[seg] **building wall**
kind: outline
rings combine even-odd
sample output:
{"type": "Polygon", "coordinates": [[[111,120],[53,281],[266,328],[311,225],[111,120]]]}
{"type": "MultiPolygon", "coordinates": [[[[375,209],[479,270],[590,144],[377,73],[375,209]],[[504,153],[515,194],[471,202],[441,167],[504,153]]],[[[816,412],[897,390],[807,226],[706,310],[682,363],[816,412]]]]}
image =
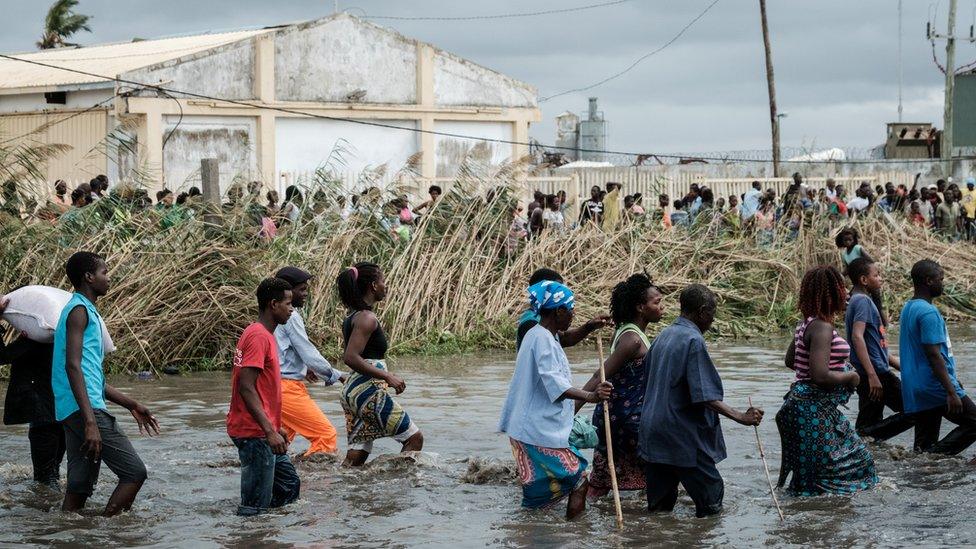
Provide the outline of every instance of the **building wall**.
{"type": "MultiPolygon", "coordinates": [[[[436,177],[452,177],[456,175],[464,159],[481,163],[501,164],[510,160],[512,155],[512,146],[508,144],[457,138],[439,135],[435,137],[436,165],[436,177]]],[[[440,121],[435,124],[435,131],[491,139],[512,140],[512,124],[504,122],[480,122],[440,121]]]]}
{"type": "Polygon", "coordinates": [[[200,184],[200,161],[205,158],[218,158],[220,169],[220,186],[223,194],[234,180],[249,181],[257,176],[257,164],[255,150],[255,119],[248,117],[186,116],[177,128],[178,117],[166,116],[165,121],[163,156],[163,174],[165,187],[175,191],[181,191],[200,184]]]}
{"type": "Polygon", "coordinates": [[[60,144],[70,146],[70,150],[51,159],[39,167],[49,181],[64,179],[74,182],[87,181],[96,175],[107,172],[107,159],[104,145],[107,123],[107,114],[105,110],[94,110],[83,114],[73,113],[49,113],[0,115],[0,138],[6,139],[27,134],[31,134],[3,146],[7,147],[60,144]],[[35,133],[31,133],[46,125],[46,129],[35,133]]]}
{"type": "Polygon", "coordinates": [[[67,91],[65,105],[47,103],[43,93],[10,95],[0,95],[0,113],[32,113],[47,110],[86,109],[113,96],[114,92],[114,86],[106,89],[99,89],[67,91]]]}
{"type": "MultiPolygon", "coordinates": [[[[402,131],[348,122],[317,119],[278,118],[276,122],[276,167],[279,172],[298,172],[313,171],[320,167],[330,168],[338,173],[358,173],[367,168],[375,168],[386,163],[388,174],[402,169],[407,159],[419,151],[418,133],[408,131],[402,131]]],[[[378,123],[413,129],[417,127],[416,121],[398,120],[375,120],[378,123]]]]}
{"type": "Polygon", "coordinates": [[[346,96],[358,90],[365,90],[365,97],[357,102],[405,104],[415,103],[417,95],[416,58],[416,44],[402,36],[356,20],[347,16],[341,16],[330,20],[299,25],[279,31],[275,37],[275,93],[278,100],[287,101],[346,102],[346,96]]]}
{"type": "Polygon", "coordinates": [[[254,99],[254,63],[255,49],[254,40],[247,39],[239,42],[215,48],[202,53],[170,61],[124,74],[124,79],[150,84],[165,83],[165,87],[214,97],[234,99],[254,99]]]}
{"type": "Polygon", "coordinates": [[[439,50],[435,56],[434,69],[434,90],[435,104],[439,106],[467,106],[536,107],[536,90],[501,74],[476,65],[468,61],[439,50]]]}

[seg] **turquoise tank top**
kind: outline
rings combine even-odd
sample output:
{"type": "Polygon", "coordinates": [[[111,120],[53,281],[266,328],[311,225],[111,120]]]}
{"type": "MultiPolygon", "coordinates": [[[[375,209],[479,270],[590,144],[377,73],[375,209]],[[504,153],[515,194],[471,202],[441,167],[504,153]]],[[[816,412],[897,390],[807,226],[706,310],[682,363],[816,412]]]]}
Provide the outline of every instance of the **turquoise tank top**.
{"type": "Polygon", "coordinates": [[[55,415],[57,420],[61,421],[80,409],[71,390],[66,370],[66,341],[67,331],[66,324],[70,312],[77,306],[84,306],[89,319],[83,335],[81,367],[90,404],[93,409],[106,409],[104,394],[105,382],[103,367],[104,352],[102,338],[102,320],[93,303],[80,293],[74,293],[62,311],[55,331],[51,381],[55,403],[55,415]]]}

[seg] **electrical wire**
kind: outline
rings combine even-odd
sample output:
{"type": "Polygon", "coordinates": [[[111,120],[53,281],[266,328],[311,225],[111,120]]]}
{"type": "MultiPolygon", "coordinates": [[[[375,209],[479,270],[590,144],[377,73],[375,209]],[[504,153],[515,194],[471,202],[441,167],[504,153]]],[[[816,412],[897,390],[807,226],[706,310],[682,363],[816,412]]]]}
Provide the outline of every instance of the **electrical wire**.
{"type": "Polygon", "coordinates": [[[366,15],[363,17],[369,19],[388,20],[411,21],[466,21],[489,20],[516,18],[558,14],[582,11],[622,4],[631,0],[616,0],[597,4],[574,7],[532,12],[515,13],[494,15],[449,17],[451,16],[440,17],[408,16],[374,16],[366,15]]]}
{"type": "Polygon", "coordinates": [[[647,59],[666,49],[678,40],[688,30],[698,21],[706,15],[720,0],[715,0],[700,13],[688,23],[675,35],[663,45],[656,49],[640,57],[625,69],[602,80],[586,86],[568,90],[545,97],[540,98],[538,102],[543,102],[572,93],[590,90],[623,76],[635,68],[641,63],[647,59]]]}
{"type": "MultiPolygon", "coordinates": [[[[466,135],[457,133],[406,127],[369,120],[324,115],[292,108],[253,104],[242,100],[228,99],[156,85],[143,83],[118,77],[113,77],[66,67],[62,67],[0,53],[0,58],[3,58],[49,68],[78,74],[155,91],[161,94],[175,94],[191,98],[230,104],[257,110],[266,110],[319,119],[346,122],[360,125],[467,140],[529,147],[537,145],[533,143],[503,139],[466,135]]],[[[551,145],[541,145],[547,149],[609,155],[638,156],[654,156],[667,159],[682,160],[691,158],[698,160],[720,162],[743,162],[768,163],[768,160],[743,159],[731,157],[695,156],[661,153],[635,152],[580,148],[551,145]]],[[[941,159],[911,159],[845,160],[848,164],[911,163],[941,162],[941,159]]],[[[780,160],[780,164],[822,164],[824,161],[806,160],[780,160]]],[[[954,160],[976,160],[976,156],[955,156],[954,160]]]]}

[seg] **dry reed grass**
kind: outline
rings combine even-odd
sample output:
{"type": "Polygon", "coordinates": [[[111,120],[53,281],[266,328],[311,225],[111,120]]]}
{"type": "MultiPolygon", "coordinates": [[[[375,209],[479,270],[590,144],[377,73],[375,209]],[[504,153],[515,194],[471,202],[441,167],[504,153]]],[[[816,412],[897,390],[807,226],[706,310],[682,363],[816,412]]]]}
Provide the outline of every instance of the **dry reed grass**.
{"type": "MultiPolygon", "coordinates": [[[[33,283],[68,288],[62,263],[76,249],[94,250],[108,257],[113,289],[99,305],[119,349],[109,360],[112,370],[138,370],[172,364],[188,369],[226,367],[239,332],[256,316],[253,292],[257,282],[285,264],[295,264],[317,275],[311,285],[312,298],[305,311],[310,335],[333,358],[339,352],[342,311],[333,285],[340,270],[361,259],[379,263],[386,272],[390,298],[378,310],[397,352],[454,352],[470,348],[510,347],[515,316],[523,309],[525,284],[532,270],[545,265],[561,272],[575,291],[582,318],[606,312],[612,287],[632,273],[646,270],[664,290],[670,315],[677,313],[675,293],[691,281],[706,284],[721,297],[717,329],[723,337],[764,334],[787,327],[796,320],[795,301],[800,279],[807,266],[838,261],[830,226],[820,224],[802,231],[795,241],[760,249],[751,238],[707,236],[707,230],[689,232],[630,224],[610,234],[591,227],[564,234],[544,234],[510,254],[504,246],[511,217],[511,190],[501,189],[489,200],[480,196],[475,185],[459,185],[419,224],[408,244],[392,240],[372,216],[359,216],[345,222],[330,214],[285,231],[269,245],[252,236],[254,228],[229,220],[223,227],[208,227],[196,219],[164,231],[151,211],[70,236],[50,224],[9,221],[1,226],[0,289],[33,283]]],[[[888,306],[893,315],[911,290],[907,274],[913,262],[926,256],[941,262],[947,270],[947,295],[941,303],[950,319],[976,318],[976,265],[970,244],[947,244],[925,231],[873,218],[856,222],[866,248],[886,269],[888,306]]]]}

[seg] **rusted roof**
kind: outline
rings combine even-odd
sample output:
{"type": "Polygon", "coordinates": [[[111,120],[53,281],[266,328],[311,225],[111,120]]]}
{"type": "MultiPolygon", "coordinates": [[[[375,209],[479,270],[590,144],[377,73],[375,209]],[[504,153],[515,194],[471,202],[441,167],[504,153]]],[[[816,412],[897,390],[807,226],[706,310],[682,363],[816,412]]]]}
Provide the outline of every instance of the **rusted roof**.
{"type": "MultiPolygon", "coordinates": [[[[196,53],[271,31],[271,29],[261,29],[139,41],[74,48],[61,48],[23,54],[16,54],[15,57],[111,77],[115,77],[123,73],[196,53]]],[[[45,88],[110,82],[110,80],[8,59],[0,59],[0,90],[31,88],[45,88]]]]}

